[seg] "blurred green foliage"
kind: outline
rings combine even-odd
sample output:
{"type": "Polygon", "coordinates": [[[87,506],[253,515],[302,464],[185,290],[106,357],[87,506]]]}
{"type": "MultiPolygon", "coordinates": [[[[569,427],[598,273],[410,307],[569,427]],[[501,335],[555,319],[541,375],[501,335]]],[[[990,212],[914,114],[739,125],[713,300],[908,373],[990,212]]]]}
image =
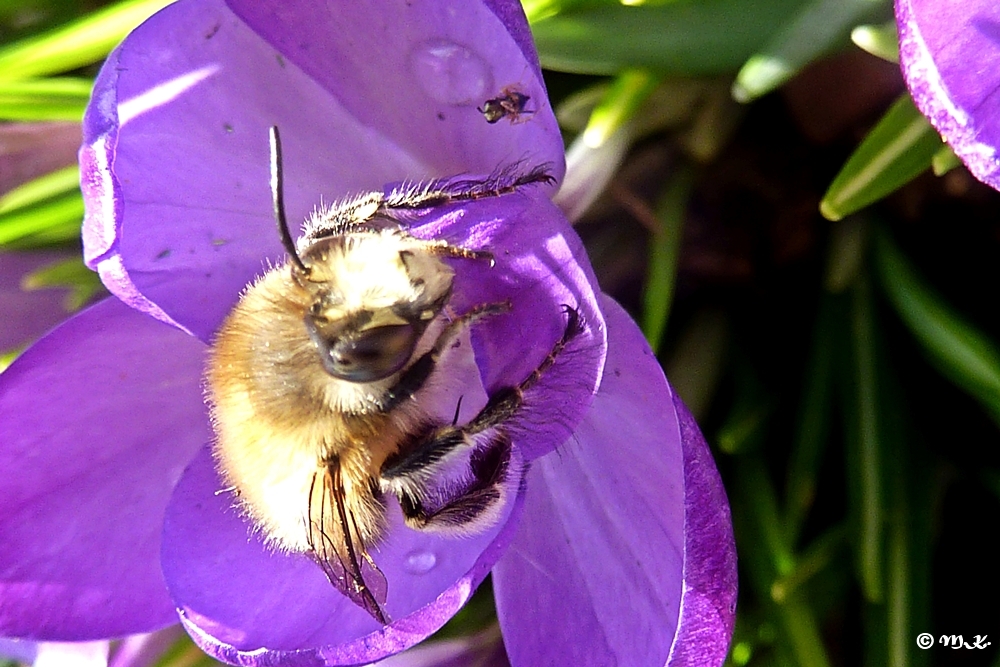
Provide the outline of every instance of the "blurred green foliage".
{"type": "Polygon", "coordinates": [[[999,332],[992,311],[1000,276],[1000,195],[972,179],[906,94],[899,72],[891,7],[886,2],[763,2],[676,0],[672,2],[527,2],[549,79],[569,139],[582,137],[581,106],[605,115],[616,88],[579,75],[639,76],[642,71],[660,86],[615,119],[631,129],[629,145],[604,192],[578,222],[603,286],[636,313],[675,387],[692,407],[714,447],[730,494],[742,573],[739,616],[729,662],[733,665],[993,665],[997,646],[959,656],[950,649],[918,649],[917,634],[983,633],[1000,625],[1000,614],[988,603],[1000,590],[997,547],[986,537],[1000,517],[1000,383],[999,332]],[[731,88],[732,98],[712,106],[709,92],[716,83],[731,88]],[[714,137],[708,150],[692,151],[693,135],[714,137]],[[955,582],[975,581],[973,591],[955,582]]]}

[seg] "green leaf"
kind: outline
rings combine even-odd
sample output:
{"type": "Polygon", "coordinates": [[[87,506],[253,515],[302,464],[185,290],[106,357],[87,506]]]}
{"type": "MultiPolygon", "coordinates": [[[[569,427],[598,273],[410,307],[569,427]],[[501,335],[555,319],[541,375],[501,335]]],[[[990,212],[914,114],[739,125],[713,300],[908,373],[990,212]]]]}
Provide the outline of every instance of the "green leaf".
{"type": "MultiPolygon", "coordinates": [[[[755,548],[742,551],[741,567],[745,564],[749,574],[749,582],[760,598],[771,600],[771,588],[777,577],[787,575],[795,570],[796,563],[794,555],[784,541],[775,492],[763,461],[755,455],[735,458],[736,467],[735,500],[733,504],[733,518],[739,544],[753,544],[755,548]]],[[[773,613],[785,637],[785,645],[795,658],[795,664],[813,667],[828,667],[830,662],[825,650],[814,611],[799,591],[793,591],[777,605],[773,613]]]]}
{"type": "Polygon", "coordinates": [[[833,406],[834,354],[837,323],[844,317],[842,300],[832,295],[822,294],[801,394],[798,420],[789,460],[785,487],[786,509],[785,523],[787,532],[786,539],[793,546],[798,543],[801,527],[815,499],[821,465],[829,438],[831,415],[833,406]]]}
{"type": "Polygon", "coordinates": [[[71,312],[78,310],[91,300],[93,296],[102,290],[102,285],[98,274],[85,266],[81,256],[76,256],[69,259],[55,262],[40,268],[25,276],[21,282],[22,289],[29,291],[53,288],[64,288],[70,290],[65,303],[67,310],[71,312]]]}
{"type": "Polygon", "coordinates": [[[565,12],[575,7],[588,4],[598,4],[599,0],[558,0],[522,0],[522,7],[528,20],[532,24],[539,20],[565,12]]]}
{"type": "Polygon", "coordinates": [[[801,68],[830,51],[846,39],[851,28],[883,6],[883,0],[811,0],[791,17],[761,51],[750,57],[740,70],[732,89],[733,98],[742,103],[749,102],[779,87],[793,77],[801,68]]]}
{"type": "Polygon", "coordinates": [[[719,429],[716,437],[716,441],[720,450],[729,454],[743,453],[760,449],[766,432],[766,425],[774,410],[774,400],[764,389],[752,372],[738,366],[736,394],[733,407],[719,429]]]}
{"type": "Polygon", "coordinates": [[[881,602],[885,591],[884,572],[884,505],[883,472],[884,460],[883,425],[880,419],[880,410],[876,342],[878,334],[873,301],[869,280],[862,275],[852,289],[849,320],[850,361],[844,377],[843,391],[845,399],[845,428],[848,438],[848,483],[854,508],[856,561],[862,592],[868,601],[881,602]]]}
{"type": "Polygon", "coordinates": [[[63,120],[70,121],[80,121],[89,98],[93,83],[90,79],[65,77],[11,81],[0,80],[0,120],[45,121],[63,120]]]}
{"type": "Polygon", "coordinates": [[[649,264],[644,292],[643,330],[654,352],[658,352],[666,326],[672,303],[685,216],[693,182],[693,175],[690,169],[682,168],[671,176],[657,210],[660,227],[649,239],[649,264]]]}
{"type": "Polygon", "coordinates": [[[0,220],[6,214],[40,203],[47,199],[75,191],[79,189],[79,169],[75,164],[45,175],[22,185],[10,191],[0,198],[0,220]]]}
{"type": "Polygon", "coordinates": [[[937,132],[916,108],[908,94],[903,93],[850,157],[830,186],[820,205],[821,213],[830,220],[838,220],[880,199],[908,182],[928,168],[934,155],[942,146],[942,141],[937,132]]]}
{"type": "Polygon", "coordinates": [[[917,649],[913,637],[930,627],[929,603],[932,520],[932,507],[940,506],[940,498],[936,496],[930,459],[921,435],[913,428],[914,418],[909,412],[897,372],[892,366],[892,359],[881,336],[875,335],[872,345],[876,383],[875,420],[877,424],[880,458],[883,462],[881,475],[883,494],[884,597],[880,604],[867,604],[864,613],[868,620],[865,624],[866,664],[917,667],[926,663],[930,652],[917,649]]]}
{"type": "Polygon", "coordinates": [[[10,213],[0,215],[0,245],[11,245],[15,242],[33,238],[40,242],[78,238],[84,210],[83,198],[80,192],[75,192],[60,196],[31,207],[20,208],[10,213]]]}
{"type": "Polygon", "coordinates": [[[720,377],[727,364],[727,352],[729,344],[729,324],[725,313],[720,309],[713,307],[702,307],[692,318],[679,337],[665,367],[666,373],[676,391],[697,419],[704,419],[713,400],[720,377]]]}
{"type": "Polygon", "coordinates": [[[847,527],[839,525],[829,529],[826,533],[815,539],[799,557],[793,568],[786,574],[776,579],[771,586],[771,597],[775,602],[782,603],[792,594],[818,573],[832,563],[835,557],[846,547],[847,527]]]}
{"type": "Polygon", "coordinates": [[[933,173],[937,176],[942,176],[953,169],[962,165],[961,161],[953,151],[950,146],[946,145],[940,148],[934,155],[932,159],[932,167],[933,173]]]}
{"type": "Polygon", "coordinates": [[[880,230],[876,236],[875,251],[876,265],[882,288],[897,313],[941,373],[972,396],[1000,423],[1000,351],[996,343],[960,316],[924,281],[885,231],[880,230]]]}
{"type": "Polygon", "coordinates": [[[587,145],[596,148],[605,142],[610,136],[633,118],[639,109],[659,83],[657,78],[645,70],[627,70],[617,76],[591,113],[582,137],[587,145]]]}
{"type": "Polygon", "coordinates": [[[762,540],[759,545],[762,552],[769,557],[771,574],[779,577],[786,575],[794,570],[796,560],[793,551],[784,539],[784,532],[781,528],[781,514],[775,489],[763,460],[758,455],[749,455],[738,459],[739,482],[743,500],[749,502],[754,520],[756,533],[762,540]]]}
{"type": "Polygon", "coordinates": [[[668,3],[653,3],[631,6],[616,2],[572,4],[555,12],[537,12],[532,30],[543,67],[551,69],[578,73],[613,74],[628,68],[648,68],[660,74],[711,75],[733,72],[775,35],[789,14],[798,10],[805,0],[676,0],[668,3]]]}
{"type": "Polygon", "coordinates": [[[897,26],[894,20],[881,25],[865,25],[857,26],[851,33],[851,39],[858,47],[875,56],[893,63],[899,63],[899,43],[897,26]]]}
{"type": "Polygon", "coordinates": [[[133,29],[151,15],[173,0],[127,0],[102,9],[82,18],[43,34],[27,38],[0,49],[0,80],[15,80],[49,75],[68,71],[101,60],[133,29]]]}
{"type": "MultiPolygon", "coordinates": [[[[652,91],[631,119],[631,128],[635,138],[686,124],[717,86],[716,82],[683,78],[664,79],[652,91]]],[[[555,111],[560,125],[564,130],[577,133],[582,132],[590,120],[591,114],[606,96],[612,85],[605,79],[598,83],[584,88],[564,99],[555,111]]]]}
{"type": "Polygon", "coordinates": [[[800,596],[793,595],[780,609],[785,632],[799,665],[811,667],[829,667],[830,661],[825,650],[818,623],[813,612],[804,599],[800,596]]]}

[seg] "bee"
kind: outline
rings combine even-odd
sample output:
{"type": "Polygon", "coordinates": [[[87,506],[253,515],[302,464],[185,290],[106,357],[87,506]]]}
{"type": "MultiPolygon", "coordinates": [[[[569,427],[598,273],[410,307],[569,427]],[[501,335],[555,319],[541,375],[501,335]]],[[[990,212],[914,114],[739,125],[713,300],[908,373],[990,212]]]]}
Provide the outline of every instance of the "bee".
{"type": "Polygon", "coordinates": [[[491,253],[409,235],[403,221],[409,213],[454,202],[501,196],[552,179],[546,168],[502,170],[483,180],[441,181],[360,196],[311,215],[297,244],[293,239],[284,212],[280,137],[270,128],[272,198],[279,234],[288,259],[250,284],[215,336],[206,373],[207,396],[216,437],[213,449],[218,472],[246,517],[273,548],[310,555],[334,586],[383,625],[391,621],[384,610],[388,583],[369,553],[387,533],[387,499],[397,498],[408,527],[459,535],[478,533],[496,524],[508,500],[517,492],[524,472],[504,425],[521,410],[525,395],[585,325],[576,311],[568,306],[565,331],[536,370],[518,384],[492,392],[483,408],[465,424],[459,424],[460,398],[452,420],[435,416],[433,407],[449,381],[450,370],[471,354],[470,345],[458,344],[478,322],[509,312],[510,302],[486,302],[457,313],[449,305],[456,274],[451,262],[493,262],[491,253]]]}
{"type": "Polygon", "coordinates": [[[478,110],[489,124],[495,124],[505,117],[509,119],[512,124],[520,122],[523,115],[533,113],[526,111],[526,104],[532,98],[520,92],[514,86],[508,86],[502,89],[499,96],[486,100],[481,108],[477,106],[478,110]]]}

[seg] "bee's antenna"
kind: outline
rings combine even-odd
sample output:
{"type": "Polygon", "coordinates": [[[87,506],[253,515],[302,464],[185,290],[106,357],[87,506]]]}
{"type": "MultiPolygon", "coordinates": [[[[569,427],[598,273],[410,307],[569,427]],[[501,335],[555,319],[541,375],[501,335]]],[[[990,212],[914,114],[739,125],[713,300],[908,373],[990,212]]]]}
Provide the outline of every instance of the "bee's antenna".
{"type": "Polygon", "coordinates": [[[272,197],[275,217],[282,244],[296,268],[304,274],[308,274],[309,270],[299,256],[287,222],[284,208],[283,185],[282,158],[280,136],[277,126],[271,126],[269,130],[270,144],[270,168],[272,197]]]}

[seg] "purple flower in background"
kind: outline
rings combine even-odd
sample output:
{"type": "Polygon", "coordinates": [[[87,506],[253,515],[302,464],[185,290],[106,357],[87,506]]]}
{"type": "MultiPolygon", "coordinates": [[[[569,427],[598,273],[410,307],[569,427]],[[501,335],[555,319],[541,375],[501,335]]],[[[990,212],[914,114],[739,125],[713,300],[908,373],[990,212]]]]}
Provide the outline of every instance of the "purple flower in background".
{"type": "MultiPolygon", "coordinates": [[[[491,571],[506,652],[512,664],[721,665],[731,636],[735,598],[735,555],[726,498],[704,441],[629,316],[598,289],[580,242],[550,198],[553,189],[540,183],[507,195],[441,206],[413,214],[411,234],[493,253],[495,264],[457,260],[453,305],[458,312],[477,303],[510,300],[511,312],[474,325],[475,366],[469,384],[489,393],[522,380],[536,367],[566,326],[565,304],[579,310],[587,326],[531,392],[513,446],[529,465],[522,488],[493,529],[460,540],[405,528],[393,504],[388,535],[371,552],[389,585],[386,610],[392,622],[384,626],[330,585],[312,559],[269,549],[224,493],[211,453],[212,433],[201,393],[206,347],[248,282],[285,257],[272,219],[268,178],[267,127],[282,129],[288,218],[302,221],[316,205],[403,181],[492,172],[503,165],[548,165],[557,181],[563,173],[562,145],[519,3],[463,0],[340,5],[335,14],[319,2],[252,3],[180,0],[139,27],[111,56],[100,74],[85,122],[81,160],[88,211],[84,229],[85,256],[116,297],[84,311],[32,347],[0,377],[0,496],[0,635],[59,640],[98,639],[151,630],[181,621],[202,649],[230,663],[272,665],[366,664],[404,650],[440,628],[491,571]],[[488,123],[477,107],[514,87],[534,105],[518,122],[488,123]]],[[[463,421],[477,409],[462,402],[463,421]]]]}
{"type": "Polygon", "coordinates": [[[896,12],[900,41],[900,62],[911,94],[917,106],[976,177],[996,189],[1000,189],[1000,104],[1000,5],[990,0],[963,0],[956,2],[941,2],[937,0],[896,0],[896,12]]]}

